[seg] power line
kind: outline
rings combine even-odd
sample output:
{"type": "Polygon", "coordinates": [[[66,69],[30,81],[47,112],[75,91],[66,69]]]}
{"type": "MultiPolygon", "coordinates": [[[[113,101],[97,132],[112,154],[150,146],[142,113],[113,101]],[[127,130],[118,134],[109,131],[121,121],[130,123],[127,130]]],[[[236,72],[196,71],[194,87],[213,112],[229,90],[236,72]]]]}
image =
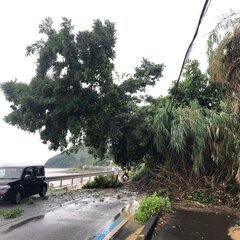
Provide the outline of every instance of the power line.
{"type": "Polygon", "coordinates": [[[176,96],[180,80],[180,78],[182,74],[184,67],[187,61],[193,45],[196,38],[202,21],[209,7],[211,0],[206,0],[200,15],[198,23],[194,34],[191,42],[185,54],[185,55],[180,71],[175,87],[174,91],[170,100],[167,107],[167,112],[172,112],[173,102],[176,96]]]}

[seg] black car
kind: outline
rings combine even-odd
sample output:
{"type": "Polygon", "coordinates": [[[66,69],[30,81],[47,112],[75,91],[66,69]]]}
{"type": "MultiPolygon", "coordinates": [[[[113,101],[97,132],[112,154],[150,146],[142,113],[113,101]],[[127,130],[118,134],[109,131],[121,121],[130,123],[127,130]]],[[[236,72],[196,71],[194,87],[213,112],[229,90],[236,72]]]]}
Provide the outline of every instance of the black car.
{"type": "Polygon", "coordinates": [[[25,197],[33,195],[38,194],[42,197],[46,196],[48,185],[45,179],[45,170],[43,166],[38,166],[16,167],[12,166],[10,167],[0,167],[0,201],[10,201],[17,204],[25,197]]]}

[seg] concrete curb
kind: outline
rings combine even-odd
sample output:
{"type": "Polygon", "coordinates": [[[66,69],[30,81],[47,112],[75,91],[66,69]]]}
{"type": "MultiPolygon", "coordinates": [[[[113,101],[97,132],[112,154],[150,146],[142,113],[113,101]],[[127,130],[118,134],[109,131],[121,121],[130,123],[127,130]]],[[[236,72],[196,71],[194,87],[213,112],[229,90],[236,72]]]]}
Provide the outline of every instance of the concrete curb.
{"type": "Polygon", "coordinates": [[[118,223],[118,226],[113,229],[103,240],[111,240],[117,232],[121,230],[125,224],[129,221],[129,217],[125,218],[119,225],[118,223]]]}
{"type": "Polygon", "coordinates": [[[152,215],[145,225],[143,229],[139,235],[138,236],[136,240],[150,240],[152,237],[152,233],[153,235],[154,230],[159,219],[159,215],[160,214],[156,213],[152,215]]]}
{"type": "MultiPolygon", "coordinates": [[[[152,236],[156,226],[159,219],[160,215],[159,213],[156,213],[152,215],[144,226],[140,233],[135,235],[136,237],[136,238],[134,237],[135,240],[151,240],[152,236]]],[[[123,216],[122,214],[125,209],[127,209],[127,207],[124,207],[121,211],[121,212],[116,215],[114,219],[116,220],[118,218],[122,216],[124,219],[102,238],[97,237],[99,236],[94,236],[96,237],[92,240],[100,240],[98,239],[105,240],[109,240],[114,239],[114,237],[119,233],[117,232],[121,231],[125,224],[126,225],[130,219],[130,216],[123,216]]],[[[106,232],[106,230],[102,231],[105,232],[106,232]]],[[[109,227],[110,226],[106,227],[109,228],[109,227]]]]}
{"type": "Polygon", "coordinates": [[[128,209],[129,205],[129,204],[127,205],[121,209],[121,211],[114,217],[114,221],[117,221],[117,219],[122,218],[119,223],[111,228],[112,224],[108,226],[101,232],[100,232],[90,240],[111,240],[117,232],[121,230],[125,224],[129,221],[130,217],[131,216],[124,216],[123,212],[127,209],[128,209]]]}

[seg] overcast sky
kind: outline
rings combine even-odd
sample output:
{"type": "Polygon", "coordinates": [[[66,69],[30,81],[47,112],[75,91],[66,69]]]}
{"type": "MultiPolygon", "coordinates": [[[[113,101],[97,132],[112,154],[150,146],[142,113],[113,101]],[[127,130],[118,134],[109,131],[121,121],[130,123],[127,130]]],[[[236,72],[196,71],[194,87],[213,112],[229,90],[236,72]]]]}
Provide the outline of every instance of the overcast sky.
{"type": "MultiPolygon", "coordinates": [[[[71,19],[76,31],[90,29],[94,19],[108,20],[115,22],[117,33],[116,58],[115,62],[116,70],[121,73],[128,72],[133,72],[134,68],[140,64],[142,56],[156,63],[164,63],[166,67],[163,73],[164,77],[158,85],[148,91],[155,96],[165,95],[172,80],[177,79],[184,55],[194,33],[205,0],[168,0],[164,1],[156,0],[70,0],[66,1],[60,0],[9,0],[0,2],[0,29],[1,33],[0,48],[0,64],[1,68],[0,83],[16,79],[20,82],[29,83],[34,74],[36,57],[25,57],[26,47],[42,37],[38,34],[38,25],[47,17],[52,17],[56,29],[59,25],[63,16],[71,19]]],[[[1,134],[0,141],[0,164],[44,164],[48,158],[54,156],[57,152],[49,151],[47,145],[42,144],[38,134],[30,134],[18,129],[3,122],[3,116],[10,112],[9,104],[0,92],[1,109],[0,114],[0,130],[1,134]]],[[[220,21],[223,14],[229,13],[230,9],[237,11],[240,9],[240,0],[212,0],[208,11],[203,21],[190,58],[195,58],[200,61],[202,69],[206,68],[207,63],[206,56],[206,49],[207,33],[220,21]]]]}

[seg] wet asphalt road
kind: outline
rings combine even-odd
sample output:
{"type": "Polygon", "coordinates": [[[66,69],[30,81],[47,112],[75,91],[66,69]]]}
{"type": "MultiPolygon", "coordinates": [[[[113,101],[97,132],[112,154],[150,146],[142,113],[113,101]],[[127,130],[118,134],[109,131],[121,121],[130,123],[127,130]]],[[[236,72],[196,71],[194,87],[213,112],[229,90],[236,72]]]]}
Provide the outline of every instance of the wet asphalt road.
{"type": "Polygon", "coordinates": [[[182,210],[176,210],[167,222],[159,229],[155,231],[152,240],[205,240],[231,240],[229,239],[240,240],[240,235],[238,235],[240,221],[240,217],[232,214],[224,213],[217,213],[201,212],[182,210]]]}
{"type": "Polygon", "coordinates": [[[108,226],[111,224],[117,214],[127,205],[127,201],[121,201],[116,198],[107,197],[103,200],[99,200],[97,201],[89,199],[81,199],[81,201],[75,201],[58,207],[50,211],[37,215],[25,217],[20,219],[4,223],[5,219],[1,221],[0,228],[0,240],[28,240],[32,239],[37,240],[86,240],[93,239],[96,234],[103,231],[108,226]]]}

